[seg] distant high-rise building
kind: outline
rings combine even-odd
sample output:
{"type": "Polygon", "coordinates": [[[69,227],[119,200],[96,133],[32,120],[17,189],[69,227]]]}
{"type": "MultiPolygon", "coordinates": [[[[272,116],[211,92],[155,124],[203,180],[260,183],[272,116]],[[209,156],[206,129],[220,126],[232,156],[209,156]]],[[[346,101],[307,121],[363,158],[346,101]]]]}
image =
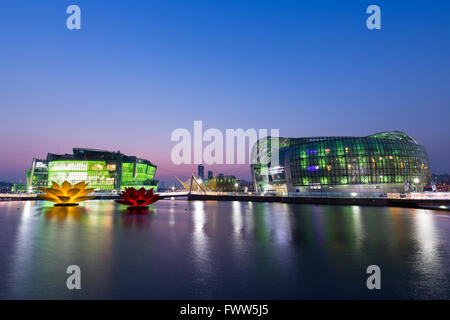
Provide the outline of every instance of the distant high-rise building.
{"type": "Polygon", "coordinates": [[[208,180],[212,180],[213,178],[213,171],[208,171],[208,180]]]}
{"type": "Polygon", "coordinates": [[[201,164],[199,164],[198,167],[198,178],[204,180],[204,166],[201,164]]]}

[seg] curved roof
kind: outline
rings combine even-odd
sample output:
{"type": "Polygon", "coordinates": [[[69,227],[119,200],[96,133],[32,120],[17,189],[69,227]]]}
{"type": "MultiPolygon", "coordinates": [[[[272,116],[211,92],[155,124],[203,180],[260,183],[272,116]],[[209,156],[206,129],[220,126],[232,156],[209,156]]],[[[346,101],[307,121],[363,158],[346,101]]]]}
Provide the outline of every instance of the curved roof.
{"type": "MultiPolygon", "coordinates": [[[[373,139],[387,139],[411,143],[419,145],[416,139],[401,131],[386,131],[363,137],[345,136],[321,137],[290,138],[278,137],[279,143],[275,143],[276,149],[280,149],[288,147],[291,144],[296,144],[336,140],[348,138],[357,138],[362,139],[366,138],[373,139]]],[[[252,149],[251,158],[254,163],[261,161],[267,161],[268,158],[270,158],[270,152],[272,139],[278,138],[269,136],[259,139],[255,144],[252,149]]]]}
{"type": "MultiPolygon", "coordinates": [[[[336,140],[348,138],[354,138],[362,139],[366,138],[379,139],[387,139],[412,143],[419,144],[418,141],[404,132],[400,131],[386,131],[363,137],[349,136],[327,136],[292,138],[287,138],[279,137],[280,144],[280,148],[288,146],[290,141],[291,142],[303,143],[308,142],[319,142],[323,141],[336,140]]],[[[258,142],[264,144],[263,140],[272,140],[278,137],[267,136],[258,140],[258,142]]]]}
{"type": "Polygon", "coordinates": [[[392,131],[390,132],[382,132],[372,135],[366,136],[369,138],[374,138],[387,139],[396,140],[407,141],[412,143],[419,144],[414,138],[401,131],[392,131]]]}

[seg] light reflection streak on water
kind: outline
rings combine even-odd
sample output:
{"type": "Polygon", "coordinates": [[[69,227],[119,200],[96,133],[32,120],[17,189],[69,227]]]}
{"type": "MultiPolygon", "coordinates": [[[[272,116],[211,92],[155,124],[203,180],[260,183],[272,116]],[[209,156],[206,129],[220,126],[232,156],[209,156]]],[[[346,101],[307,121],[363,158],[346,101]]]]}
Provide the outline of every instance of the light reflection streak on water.
{"type": "MultiPolygon", "coordinates": [[[[208,239],[204,229],[206,223],[205,202],[200,201],[196,201],[193,203],[194,209],[192,216],[193,229],[192,240],[192,245],[194,256],[194,261],[195,268],[197,268],[199,272],[198,274],[207,275],[210,269],[210,260],[208,248],[208,239]]],[[[205,279],[198,278],[199,281],[204,281],[205,279]]]]}
{"type": "Polygon", "coordinates": [[[248,206],[246,211],[244,215],[244,223],[245,229],[243,230],[243,234],[242,236],[244,237],[246,232],[252,231],[254,227],[254,217],[255,213],[254,210],[254,206],[253,202],[248,202],[248,206]]]}
{"type": "MultiPolygon", "coordinates": [[[[418,242],[419,250],[419,256],[421,261],[418,265],[422,266],[426,266],[426,268],[431,268],[435,271],[439,266],[439,258],[436,251],[437,246],[437,242],[435,234],[436,230],[434,224],[435,220],[431,214],[424,212],[420,212],[415,214],[414,224],[415,228],[416,238],[418,242]]],[[[423,272],[424,270],[420,270],[423,272]]]]}
{"type": "MultiPolygon", "coordinates": [[[[57,207],[49,206],[42,208],[45,213],[46,221],[43,225],[50,237],[60,234],[58,238],[59,242],[47,243],[43,242],[39,245],[46,245],[52,260],[65,261],[64,265],[59,265],[57,270],[52,270],[49,265],[45,268],[47,273],[64,271],[67,265],[72,264],[77,264],[81,261],[96,266],[89,270],[96,273],[96,281],[100,286],[109,287],[108,279],[112,265],[111,261],[113,249],[114,211],[119,207],[112,201],[94,201],[96,200],[83,203],[78,206],[70,207],[57,207]],[[81,235],[79,229],[81,225],[84,231],[81,235]],[[102,261],[102,264],[95,264],[98,260],[102,261]],[[55,225],[55,227],[48,227],[51,225],[55,225]]],[[[126,219],[126,213],[121,216],[126,219]]]]}
{"type": "Polygon", "coordinates": [[[232,206],[232,216],[233,232],[233,236],[235,240],[239,239],[241,237],[242,227],[242,220],[241,213],[242,215],[241,207],[241,203],[238,201],[233,201],[232,206]]]}
{"type": "Polygon", "coordinates": [[[276,212],[273,216],[274,223],[273,226],[274,240],[279,244],[286,244],[289,242],[290,238],[291,222],[289,208],[285,202],[281,204],[275,204],[275,208],[274,208],[276,212]]]}
{"type": "Polygon", "coordinates": [[[356,249],[361,249],[364,239],[362,227],[361,214],[361,207],[359,206],[352,206],[353,230],[354,230],[356,246],[356,249]]]}
{"type": "Polygon", "coordinates": [[[312,206],[312,208],[308,207],[311,212],[310,213],[312,216],[312,224],[309,225],[310,228],[313,228],[313,236],[316,241],[320,244],[326,242],[325,225],[325,217],[326,213],[324,207],[319,208],[319,206],[312,206]]]}
{"type": "Polygon", "coordinates": [[[436,219],[433,214],[426,211],[416,211],[414,222],[416,236],[415,237],[418,244],[417,261],[414,261],[414,266],[419,276],[416,281],[421,278],[423,283],[426,283],[425,288],[436,295],[444,296],[448,295],[448,289],[445,284],[448,280],[446,276],[446,269],[449,265],[443,265],[439,254],[438,247],[439,243],[438,238],[437,229],[435,225],[436,219]]]}
{"type": "Polygon", "coordinates": [[[252,219],[253,215],[253,212],[247,208],[245,212],[242,211],[244,205],[243,205],[238,201],[233,201],[232,206],[231,220],[233,233],[232,237],[233,247],[233,253],[236,257],[239,262],[245,260],[245,234],[246,230],[244,224],[244,219],[252,219]]]}
{"type": "MultiPolygon", "coordinates": [[[[110,287],[110,277],[111,271],[114,267],[112,260],[114,249],[114,211],[123,207],[116,204],[112,201],[88,201],[83,209],[83,218],[79,224],[85,224],[89,227],[93,227],[91,232],[86,233],[84,237],[79,237],[73,234],[72,243],[81,242],[84,249],[81,254],[87,256],[82,259],[91,265],[95,265],[96,272],[96,281],[99,287],[106,288],[110,287]],[[96,265],[95,259],[100,259],[103,264],[96,265]]],[[[71,248],[76,261],[80,258],[77,253],[77,248],[71,248]]],[[[128,213],[121,213],[122,218],[128,213]]]]}
{"type": "Polygon", "coordinates": [[[35,201],[26,201],[22,210],[18,229],[18,233],[15,241],[13,262],[11,268],[11,283],[15,284],[14,289],[13,289],[17,294],[23,290],[16,284],[25,284],[22,278],[26,278],[30,273],[32,269],[32,255],[34,248],[32,240],[38,228],[34,228],[31,220],[33,217],[35,205],[35,201]]]}
{"type": "Polygon", "coordinates": [[[114,220],[113,213],[116,208],[115,202],[109,201],[110,202],[103,201],[91,201],[87,203],[86,208],[87,210],[85,215],[87,219],[89,226],[100,227],[108,229],[113,229],[114,220]],[[98,214],[98,212],[102,212],[102,214],[98,214]]]}
{"type": "Polygon", "coordinates": [[[169,223],[170,227],[173,227],[175,224],[175,203],[174,201],[170,201],[169,204],[170,205],[169,210],[169,223]]]}
{"type": "Polygon", "coordinates": [[[278,277],[282,274],[289,274],[292,270],[292,262],[296,255],[289,248],[291,241],[291,232],[292,228],[291,213],[287,204],[283,203],[275,203],[271,206],[270,215],[270,223],[267,224],[270,231],[271,241],[270,247],[276,247],[276,250],[272,250],[268,249],[266,255],[272,260],[275,267],[273,273],[274,275],[278,277]]]}

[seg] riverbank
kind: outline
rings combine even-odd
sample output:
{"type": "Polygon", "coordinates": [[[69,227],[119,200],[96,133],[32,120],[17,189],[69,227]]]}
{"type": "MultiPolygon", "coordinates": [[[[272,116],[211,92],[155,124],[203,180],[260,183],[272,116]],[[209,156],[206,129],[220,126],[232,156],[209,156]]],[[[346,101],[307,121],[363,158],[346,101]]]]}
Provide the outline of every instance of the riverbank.
{"type": "Polygon", "coordinates": [[[326,197],[281,196],[265,196],[243,195],[217,195],[191,194],[187,196],[189,201],[197,200],[206,201],[210,200],[219,201],[240,201],[263,202],[277,202],[286,203],[309,204],[342,205],[378,206],[387,207],[394,207],[417,208],[440,210],[445,210],[450,211],[450,199],[399,199],[377,198],[347,197],[338,198],[326,197]]]}
{"type": "MultiPolygon", "coordinates": [[[[322,197],[300,196],[249,195],[245,194],[195,194],[194,193],[183,195],[183,198],[192,201],[232,201],[255,202],[272,202],[304,204],[341,205],[375,206],[382,207],[393,207],[416,208],[450,211],[450,199],[425,199],[403,198],[395,199],[382,197],[378,198],[368,197],[322,197]]],[[[22,195],[14,194],[6,195],[4,194],[0,196],[0,201],[20,201],[39,200],[35,194],[23,194],[22,195]]],[[[113,200],[121,198],[117,195],[96,195],[95,200],[113,200]]],[[[165,197],[163,192],[160,200],[170,200],[176,198],[169,196],[165,197]]]]}

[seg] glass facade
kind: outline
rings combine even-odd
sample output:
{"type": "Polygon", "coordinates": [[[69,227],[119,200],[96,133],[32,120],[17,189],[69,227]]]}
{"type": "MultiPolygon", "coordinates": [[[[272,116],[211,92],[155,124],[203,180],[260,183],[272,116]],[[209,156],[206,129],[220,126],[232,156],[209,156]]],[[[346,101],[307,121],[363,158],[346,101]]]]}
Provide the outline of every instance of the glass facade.
{"type": "Polygon", "coordinates": [[[122,190],[128,187],[140,188],[143,187],[147,189],[152,188],[154,184],[153,182],[156,169],[157,167],[143,163],[122,163],[122,179],[121,188],[122,190]]]}
{"type": "Polygon", "coordinates": [[[270,163],[252,165],[253,176],[255,187],[260,191],[274,188],[270,186],[285,184],[288,191],[297,191],[302,187],[308,187],[312,189],[321,189],[325,187],[342,186],[384,184],[423,184],[428,182],[430,173],[427,153],[425,149],[412,138],[401,132],[387,132],[365,137],[337,137],[299,138],[289,139],[289,143],[285,147],[280,144],[279,153],[279,166],[272,167],[270,163]]]}
{"type": "Polygon", "coordinates": [[[75,184],[81,182],[87,182],[90,188],[98,189],[104,191],[122,190],[127,187],[144,188],[148,189],[152,188],[156,189],[158,183],[154,179],[156,167],[147,160],[137,158],[133,156],[128,156],[124,155],[119,152],[113,152],[90,149],[75,149],[72,155],[67,154],[63,155],[48,154],[47,160],[33,160],[32,168],[28,172],[28,181],[29,191],[35,190],[40,186],[51,186],[52,180],[60,184],[65,181],[75,184]],[[45,167],[45,175],[39,174],[42,167],[45,167]],[[39,184],[34,182],[39,180],[39,184]]]}
{"type": "Polygon", "coordinates": [[[49,162],[48,185],[50,188],[52,180],[59,184],[65,181],[69,181],[72,185],[81,182],[85,182],[89,184],[89,187],[102,190],[112,190],[115,188],[116,176],[116,171],[109,171],[107,165],[104,161],[72,161],[55,161],[49,162]]]}
{"type": "Polygon", "coordinates": [[[27,191],[31,191],[40,187],[47,187],[48,183],[48,164],[46,161],[42,161],[37,159],[33,159],[32,168],[26,172],[27,180],[27,191]]]}

